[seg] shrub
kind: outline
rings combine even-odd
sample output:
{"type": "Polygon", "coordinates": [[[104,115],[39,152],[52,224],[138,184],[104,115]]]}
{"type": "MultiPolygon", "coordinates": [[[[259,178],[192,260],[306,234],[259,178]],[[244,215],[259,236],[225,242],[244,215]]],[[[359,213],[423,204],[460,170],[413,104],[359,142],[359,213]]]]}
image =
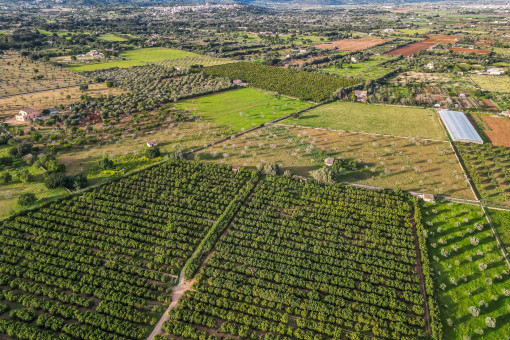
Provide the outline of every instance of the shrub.
{"type": "Polygon", "coordinates": [[[480,312],[480,309],[478,307],[474,306],[470,306],[468,309],[468,310],[471,314],[471,315],[475,317],[479,316],[480,312]]]}
{"type": "Polygon", "coordinates": [[[20,195],[18,199],[18,204],[22,206],[27,206],[31,205],[37,201],[37,198],[34,193],[24,193],[20,195]]]}
{"type": "Polygon", "coordinates": [[[487,327],[491,328],[495,328],[496,326],[496,319],[491,317],[486,317],[485,321],[487,326],[487,327]]]}

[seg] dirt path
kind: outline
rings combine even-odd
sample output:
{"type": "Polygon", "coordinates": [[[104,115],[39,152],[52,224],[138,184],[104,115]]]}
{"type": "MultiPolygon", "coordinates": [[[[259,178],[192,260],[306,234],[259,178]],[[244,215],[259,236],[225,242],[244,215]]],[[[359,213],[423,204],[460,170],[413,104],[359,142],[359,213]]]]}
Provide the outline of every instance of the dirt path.
{"type": "Polygon", "coordinates": [[[185,292],[191,289],[192,284],[193,280],[186,281],[184,278],[184,273],[185,272],[181,271],[179,279],[178,285],[173,288],[172,295],[172,301],[168,307],[165,311],[161,318],[155,326],[154,330],[151,333],[147,338],[147,340],[153,340],[156,335],[160,334],[162,330],[162,326],[169,318],[168,314],[170,310],[177,307],[178,302],[185,292]]]}

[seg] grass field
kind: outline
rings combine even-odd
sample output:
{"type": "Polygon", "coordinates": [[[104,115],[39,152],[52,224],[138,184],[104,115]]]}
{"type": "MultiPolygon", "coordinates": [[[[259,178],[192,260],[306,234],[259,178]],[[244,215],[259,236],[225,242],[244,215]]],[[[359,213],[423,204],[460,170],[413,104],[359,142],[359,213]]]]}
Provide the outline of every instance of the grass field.
{"type": "Polygon", "coordinates": [[[510,56],[510,48],[495,48],[493,49],[495,53],[500,54],[507,56],[510,56]]]}
{"type": "Polygon", "coordinates": [[[310,106],[312,104],[281,96],[279,96],[249,88],[244,88],[201,97],[184,101],[176,104],[177,108],[190,110],[192,114],[201,116],[212,122],[225,125],[237,131],[244,129],[248,129],[252,127],[281,117],[310,106]]]}
{"type": "Polygon", "coordinates": [[[430,32],[430,29],[396,29],[397,32],[399,32],[410,35],[421,34],[425,34],[430,32]]]}
{"type": "Polygon", "coordinates": [[[506,76],[492,76],[474,75],[470,75],[471,79],[477,83],[482,89],[493,92],[503,92],[507,93],[510,92],[510,77],[506,76]]]}
{"type": "Polygon", "coordinates": [[[29,107],[41,110],[48,108],[55,107],[61,104],[64,105],[68,105],[79,101],[82,94],[86,94],[91,97],[97,97],[101,95],[117,95],[125,92],[124,90],[117,88],[107,88],[103,82],[99,84],[93,84],[89,85],[89,89],[85,91],[81,91],[78,86],[69,88],[52,90],[41,92],[0,98],[0,119],[1,119],[7,116],[13,116],[17,114],[22,107],[29,107]]]}
{"type": "Polygon", "coordinates": [[[37,204],[41,203],[48,199],[62,196],[67,194],[66,190],[62,188],[50,190],[46,188],[42,182],[42,178],[43,170],[39,168],[30,167],[29,170],[36,182],[23,183],[18,180],[14,172],[10,172],[14,181],[6,185],[4,184],[0,185],[0,218],[7,218],[11,213],[19,211],[23,209],[23,207],[18,205],[17,201],[20,195],[24,193],[34,193],[38,199],[37,204]]]}
{"type": "Polygon", "coordinates": [[[153,48],[145,48],[130,50],[120,53],[120,56],[125,58],[142,62],[155,62],[168,59],[178,59],[186,57],[195,57],[199,55],[193,53],[172,49],[160,47],[155,47],[153,48]]]}
{"type": "Polygon", "coordinates": [[[176,67],[174,68],[180,67],[185,69],[189,68],[194,65],[200,65],[204,67],[236,62],[234,60],[226,58],[218,58],[209,56],[199,55],[194,57],[186,57],[178,59],[168,59],[156,62],[154,63],[161,65],[169,67],[176,67]]]}
{"type": "Polygon", "coordinates": [[[442,140],[446,139],[444,132],[436,116],[432,110],[426,109],[394,106],[372,105],[360,103],[342,102],[337,102],[318,107],[306,112],[300,116],[298,120],[288,119],[283,123],[304,126],[335,129],[349,131],[385,134],[400,136],[426,138],[442,140]]]}
{"type": "Polygon", "coordinates": [[[128,39],[112,34],[104,34],[100,36],[99,35],[99,39],[107,42],[121,42],[128,41],[128,39]]]}
{"type": "Polygon", "coordinates": [[[393,70],[392,68],[381,66],[377,66],[382,62],[393,58],[386,56],[378,56],[371,60],[364,62],[347,64],[343,64],[341,69],[339,66],[333,66],[325,68],[319,70],[324,73],[338,75],[344,77],[349,77],[358,78],[362,80],[371,79],[376,79],[384,75],[393,70]]]}
{"type": "Polygon", "coordinates": [[[110,61],[102,63],[94,63],[77,65],[73,65],[66,67],[70,70],[76,72],[83,72],[90,71],[107,69],[112,68],[127,68],[135,66],[146,65],[146,63],[134,60],[118,60],[114,61],[110,61]]]}
{"type": "Polygon", "coordinates": [[[201,159],[228,164],[254,167],[258,164],[274,162],[281,165],[284,170],[288,170],[294,175],[309,176],[309,172],[323,166],[325,158],[332,157],[361,162],[361,167],[355,171],[350,170],[340,177],[339,181],[356,183],[389,188],[431,193],[473,199],[472,194],[464,180],[462,172],[448,143],[442,142],[420,142],[414,139],[378,136],[355,133],[340,133],[333,131],[277,125],[252,132],[235,139],[201,151],[201,159]]]}
{"type": "Polygon", "coordinates": [[[429,253],[442,321],[445,339],[454,340],[476,339],[491,340],[507,339],[510,332],[510,296],[502,291],[510,288],[509,269],[498,247],[490,228],[479,207],[452,203],[440,203],[433,205],[427,204],[424,210],[425,227],[428,237],[429,253]],[[495,318],[496,324],[494,328],[487,327],[486,322],[487,317],[495,318]],[[478,308],[478,316],[473,316],[469,310],[471,306],[478,308]]]}
{"type": "Polygon", "coordinates": [[[489,215],[493,224],[496,229],[498,235],[506,250],[508,255],[510,252],[510,212],[508,211],[497,210],[493,209],[489,209],[489,215]]]}

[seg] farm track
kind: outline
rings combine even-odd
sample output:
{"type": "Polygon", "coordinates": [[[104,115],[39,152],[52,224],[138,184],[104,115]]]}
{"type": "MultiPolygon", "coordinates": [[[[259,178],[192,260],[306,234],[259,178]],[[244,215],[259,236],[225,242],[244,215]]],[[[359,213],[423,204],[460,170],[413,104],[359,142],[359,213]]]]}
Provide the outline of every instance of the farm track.
{"type": "MultiPolygon", "coordinates": [[[[170,318],[168,314],[170,310],[176,308],[180,299],[185,293],[186,291],[190,290],[195,280],[195,276],[189,280],[186,280],[184,276],[184,267],[180,273],[179,277],[179,281],[178,285],[173,288],[172,295],[172,301],[156,325],[154,329],[151,333],[146,340],[153,340],[155,336],[161,333],[163,324],[170,318]]],[[[201,269],[205,266],[207,260],[211,259],[213,254],[216,250],[214,247],[207,255],[198,269],[196,273],[199,273],[201,269]]],[[[232,220],[224,231],[219,238],[223,237],[231,227],[236,216],[239,210],[234,213],[232,220]]],[[[250,192],[250,193],[241,206],[245,204],[251,199],[253,191],[258,186],[258,180],[250,192]]],[[[198,248],[197,248],[191,257],[197,254],[198,248]]]]}

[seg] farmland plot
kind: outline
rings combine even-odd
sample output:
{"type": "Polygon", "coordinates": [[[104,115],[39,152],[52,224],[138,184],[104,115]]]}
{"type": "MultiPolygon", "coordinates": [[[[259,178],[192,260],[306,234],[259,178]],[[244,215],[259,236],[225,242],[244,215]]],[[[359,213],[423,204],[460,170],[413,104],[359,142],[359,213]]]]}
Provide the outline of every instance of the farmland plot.
{"type": "Polygon", "coordinates": [[[214,253],[197,276],[192,290],[187,291],[179,303],[179,307],[170,311],[170,320],[163,325],[163,329],[170,337],[206,338],[210,335],[249,337],[308,339],[316,337],[357,339],[367,336],[392,339],[412,339],[426,335],[429,325],[428,305],[422,285],[411,220],[412,208],[402,197],[380,192],[314,184],[278,177],[268,177],[257,185],[247,202],[241,207],[230,226],[216,244],[214,253]]]}
{"type": "Polygon", "coordinates": [[[293,175],[310,177],[310,171],[323,167],[325,158],[332,157],[357,164],[356,169],[346,168],[344,173],[337,178],[337,182],[348,182],[381,187],[429,193],[472,199],[474,198],[465,180],[461,169],[456,160],[452,150],[447,143],[421,140],[352,133],[278,125],[277,127],[265,128],[201,151],[198,156],[201,159],[218,163],[253,167],[266,163],[278,163],[284,171],[288,170],[293,175]]]}
{"type": "Polygon", "coordinates": [[[3,222],[1,230],[0,283],[2,287],[1,302],[0,334],[21,338],[37,336],[42,339],[60,339],[64,336],[76,338],[103,339],[144,339],[170,301],[171,286],[185,261],[193,252],[201,239],[252,175],[245,170],[234,174],[229,167],[174,161],[147,170],[96,189],[81,196],[51,204],[3,222]]]}
{"type": "Polygon", "coordinates": [[[494,146],[488,143],[482,145],[465,143],[457,143],[457,147],[459,151],[478,192],[487,203],[510,206],[510,149],[494,146]]]}
{"type": "Polygon", "coordinates": [[[423,213],[431,263],[443,327],[446,339],[456,340],[473,339],[493,340],[506,339],[510,333],[510,320],[508,311],[510,307],[510,280],[508,267],[480,207],[450,203],[442,203],[432,205],[426,204],[423,213]]]}
{"type": "Polygon", "coordinates": [[[361,38],[357,39],[345,39],[334,41],[330,43],[325,43],[314,46],[319,49],[336,49],[340,51],[351,51],[351,52],[363,50],[368,48],[382,44],[390,40],[386,39],[368,38],[361,38]]]}
{"type": "Polygon", "coordinates": [[[484,133],[488,136],[491,141],[493,145],[498,146],[510,147],[510,119],[502,117],[481,116],[482,118],[488,126],[490,130],[484,130],[484,133]]]}
{"type": "Polygon", "coordinates": [[[56,67],[41,61],[33,61],[27,58],[23,58],[20,54],[13,52],[8,52],[0,56],[0,97],[25,93],[28,93],[77,85],[88,82],[87,79],[73,73],[65,69],[56,67]]]}

